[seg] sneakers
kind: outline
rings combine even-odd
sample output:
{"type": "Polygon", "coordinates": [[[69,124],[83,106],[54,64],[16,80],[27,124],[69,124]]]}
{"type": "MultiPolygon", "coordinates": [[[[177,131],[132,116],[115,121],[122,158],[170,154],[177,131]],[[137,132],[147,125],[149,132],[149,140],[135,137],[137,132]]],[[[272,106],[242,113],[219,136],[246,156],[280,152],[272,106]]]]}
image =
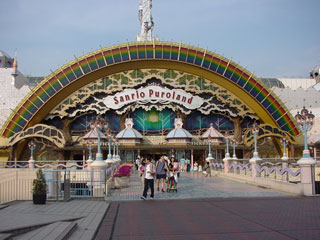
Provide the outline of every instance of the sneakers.
{"type": "Polygon", "coordinates": [[[161,191],[161,192],[165,192],[163,188],[161,191]]]}
{"type": "Polygon", "coordinates": [[[151,200],[155,199],[153,198],[155,197],[150,197],[151,200]]]}
{"type": "Polygon", "coordinates": [[[139,197],[143,200],[145,200],[147,199],[143,196],[139,197]]]}
{"type": "Polygon", "coordinates": [[[158,186],[157,191],[160,191],[159,187],[158,186]]]}

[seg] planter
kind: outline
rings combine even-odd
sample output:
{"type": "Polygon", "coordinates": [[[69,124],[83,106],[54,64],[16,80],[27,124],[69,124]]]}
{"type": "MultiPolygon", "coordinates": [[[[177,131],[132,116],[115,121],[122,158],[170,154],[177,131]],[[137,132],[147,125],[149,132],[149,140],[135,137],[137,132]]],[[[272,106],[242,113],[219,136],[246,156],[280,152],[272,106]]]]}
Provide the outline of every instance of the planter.
{"type": "Polygon", "coordinates": [[[124,188],[128,187],[129,183],[129,177],[127,176],[122,176],[120,177],[114,177],[114,187],[117,188],[124,188]]]}
{"type": "Polygon", "coordinates": [[[320,194],[320,181],[315,181],[315,194],[320,194]]]}
{"type": "Polygon", "coordinates": [[[46,202],[47,195],[45,194],[33,194],[33,203],[36,204],[45,204],[46,202]]]}

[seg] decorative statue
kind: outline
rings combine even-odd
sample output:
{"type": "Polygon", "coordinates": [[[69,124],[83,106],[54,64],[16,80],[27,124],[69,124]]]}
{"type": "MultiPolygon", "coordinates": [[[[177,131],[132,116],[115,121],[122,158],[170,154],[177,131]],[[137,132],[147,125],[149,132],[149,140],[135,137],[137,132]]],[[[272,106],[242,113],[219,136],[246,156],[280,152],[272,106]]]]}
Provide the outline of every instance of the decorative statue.
{"type": "Polygon", "coordinates": [[[152,0],[141,0],[139,7],[139,13],[138,11],[140,23],[140,35],[137,36],[137,41],[152,41],[152,32],[154,25],[153,19],[151,13],[152,4],[152,0]]]}

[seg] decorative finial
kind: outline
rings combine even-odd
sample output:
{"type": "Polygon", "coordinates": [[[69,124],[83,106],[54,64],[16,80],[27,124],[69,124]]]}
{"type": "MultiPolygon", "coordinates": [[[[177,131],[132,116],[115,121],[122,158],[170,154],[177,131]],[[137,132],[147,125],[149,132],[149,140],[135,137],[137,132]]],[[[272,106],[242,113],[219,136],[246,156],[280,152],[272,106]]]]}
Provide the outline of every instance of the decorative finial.
{"type": "Polygon", "coordinates": [[[133,119],[131,118],[126,118],[125,121],[125,125],[126,129],[128,129],[133,128],[134,122],[133,124],[133,119]]]}
{"type": "Polygon", "coordinates": [[[181,129],[183,125],[182,119],[180,118],[175,118],[175,123],[174,121],[175,129],[181,129]]]}

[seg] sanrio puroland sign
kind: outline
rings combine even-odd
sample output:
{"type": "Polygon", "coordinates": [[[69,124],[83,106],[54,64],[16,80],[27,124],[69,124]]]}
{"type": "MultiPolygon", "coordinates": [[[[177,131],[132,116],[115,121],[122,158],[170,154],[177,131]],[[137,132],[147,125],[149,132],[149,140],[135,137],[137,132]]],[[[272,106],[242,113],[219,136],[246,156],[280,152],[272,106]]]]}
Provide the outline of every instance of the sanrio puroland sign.
{"type": "Polygon", "coordinates": [[[159,86],[148,86],[143,88],[135,89],[125,89],[124,91],[114,94],[116,95],[106,97],[103,102],[108,108],[115,109],[119,109],[124,106],[132,103],[136,102],[140,104],[157,103],[164,104],[168,104],[172,102],[175,103],[180,104],[189,109],[195,109],[200,107],[204,102],[202,98],[193,95],[181,89],[170,89],[159,86]]]}

